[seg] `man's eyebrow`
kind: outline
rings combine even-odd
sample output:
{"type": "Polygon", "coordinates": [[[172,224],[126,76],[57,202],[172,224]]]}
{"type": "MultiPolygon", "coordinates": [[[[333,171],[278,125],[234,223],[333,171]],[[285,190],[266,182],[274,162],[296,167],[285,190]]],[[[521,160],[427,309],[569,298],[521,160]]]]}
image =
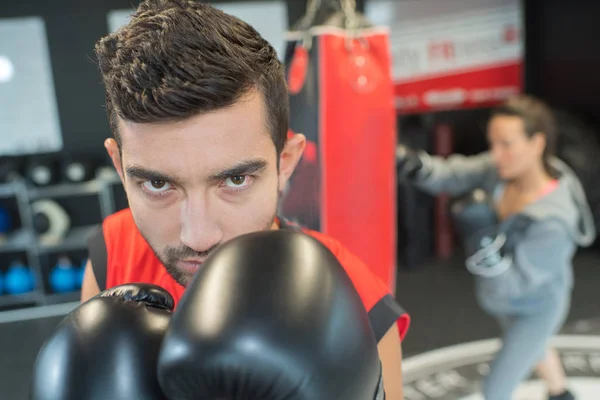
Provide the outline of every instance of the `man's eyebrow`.
{"type": "Polygon", "coordinates": [[[220,181],[228,178],[232,176],[236,176],[249,175],[259,172],[265,169],[267,165],[266,160],[260,159],[254,159],[241,162],[231,167],[214,174],[210,175],[208,179],[210,181],[220,181]]]}
{"type": "Polygon", "coordinates": [[[126,174],[130,177],[136,179],[142,180],[157,181],[174,182],[178,182],[178,178],[156,171],[137,166],[131,166],[126,168],[126,174]]]}

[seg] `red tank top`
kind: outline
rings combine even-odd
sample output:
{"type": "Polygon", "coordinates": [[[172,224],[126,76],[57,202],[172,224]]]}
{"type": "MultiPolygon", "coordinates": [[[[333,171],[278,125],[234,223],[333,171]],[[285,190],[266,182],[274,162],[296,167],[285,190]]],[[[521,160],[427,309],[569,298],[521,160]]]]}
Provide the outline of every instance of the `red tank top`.
{"type": "MultiPolygon", "coordinates": [[[[106,218],[102,225],[103,234],[107,252],[106,289],[126,283],[148,283],[157,285],[167,290],[173,297],[177,305],[185,289],[175,281],[167,272],[137,228],[132,215],[129,209],[125,209],[106,218]]],[[[401,337],[405,336],[410,323],[410,317],[393,299],[386,285],[369,270],[364,263],[344,247],[336,240],[324,234],[311,230],[301,229],[306,233],[321,241],[337,257],[355,286],[369,314],[372,324],[379,325],[379,330],[388,330],[394,322],[397,322],[401,337]]]]}

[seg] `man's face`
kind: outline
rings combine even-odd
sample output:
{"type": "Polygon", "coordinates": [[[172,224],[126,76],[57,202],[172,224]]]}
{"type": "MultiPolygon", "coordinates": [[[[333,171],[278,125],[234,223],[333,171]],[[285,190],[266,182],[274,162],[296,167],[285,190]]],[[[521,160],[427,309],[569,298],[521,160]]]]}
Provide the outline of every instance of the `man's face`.
{"type": "Polygon", "coordinates": [[[284,186],[304,149],[303,137],[292,139],[280,157],[281,167],[278,172],[276,149],[266,125],[266,114],[261,96],[254,93],[233,106],[178,122],[142,124],[119,121],[119,127],[122,139],[121,156],[114,140],[108,140],[106,146],[120,175],[127,193],[130,208],[138,228],[157,256],[177,282],[186,287],[211,251],[224,242],[242,234],[274,228],[280,187],[284,186]]]}

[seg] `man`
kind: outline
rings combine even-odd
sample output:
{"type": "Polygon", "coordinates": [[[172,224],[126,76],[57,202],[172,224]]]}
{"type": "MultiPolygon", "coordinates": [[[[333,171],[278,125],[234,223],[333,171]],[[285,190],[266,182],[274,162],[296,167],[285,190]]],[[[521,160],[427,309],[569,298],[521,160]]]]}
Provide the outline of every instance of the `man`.
{"type": "MultiPolygon", "coordinates": [[[[299,133],[287,138],[289,105],[283,66],[272,47],[249,25],[206,4],[183,0],[147,0],[141,4],[128,25],[101,40],[95,48],[106,91],[107,111],[114,137],[104,143],[127,193],[129,208],[107,218],[98,234],[90,240],[90,260],[86,268],[82,291],[83,302],[105,289],[129,282],[143,282],[156,284],[168,290],[177,302],[206,257],[223,242],[246,233],[272,229],[294,229],[276,215],[280,191],[284,188],[304,150],[307,139],[299,133]]],[[[388,400],[402,400],[401,357],[400,338],[405,335],[410,320],[385,287],[360,260],[331,237],[307,230],[334,253],[355,285],[369,314],[377,338],[388,400]]]]}

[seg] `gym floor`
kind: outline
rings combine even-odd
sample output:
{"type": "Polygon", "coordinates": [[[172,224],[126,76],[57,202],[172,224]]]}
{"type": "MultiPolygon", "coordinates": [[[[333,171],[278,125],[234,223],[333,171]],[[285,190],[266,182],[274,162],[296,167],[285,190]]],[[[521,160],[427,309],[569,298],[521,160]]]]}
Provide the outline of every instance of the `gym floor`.
{"type": "MultiPolygon", "coordinates": [[[[469,395],[470,385],[467,378],[476,375],[466,370],[466,358],[460,359],[457,352],[461,349],[472,355],[472,349],[490,345],[490,340],[496,337],[498,330],[493,320],[482,312],[477,306],[472,288],[472,279],[462,266],[461,258],[457,255],[453,260],[431,262],[412,271],[400,270],[398,275],[397,296],[401,303],[412,314],[412,327],[403,345],[405,365],[409,372],[405,373],[406,399],[426,400],[435,398],[439,400],[464,399],[481,399],[469,395]],[[452,368],[439,369],[444,362],[454,362],[452,368]],[[458,360],[462,369],[455,367],[458,360]],[[447,355],[453,355],[454,359],[450,360],[447,355]]],[[[0,399],[26,400],[31,369],[38,349],[64,315],[73,305],[53,307],[54,316],[36,315],[36,311],[26,312],[11,311],[0,313],[0,399]]],[[[568,327],[569,333],[581,333],[594,327],[594,319],[600,317],[600,308],[598,300],[598,265],[600,254],[596,249],[579,253],[575,261],[576,285],[568,327]]],[[[596,336],[584,355],[595,355],[595,362],[572,361],[576,355],[571,347],[567,362],[573,364],[579,375],[588,378],[591,372],[600,375],[600,336],[596,336]]],[[[539,387],[535,395],[518,398],[532,400],[543,399],[539,387]]],[[[578,400],[587,400],[588,396],[580,395],[578,400]]],[[[578,339],[578,344],[586,342],[578,339]]]]}

